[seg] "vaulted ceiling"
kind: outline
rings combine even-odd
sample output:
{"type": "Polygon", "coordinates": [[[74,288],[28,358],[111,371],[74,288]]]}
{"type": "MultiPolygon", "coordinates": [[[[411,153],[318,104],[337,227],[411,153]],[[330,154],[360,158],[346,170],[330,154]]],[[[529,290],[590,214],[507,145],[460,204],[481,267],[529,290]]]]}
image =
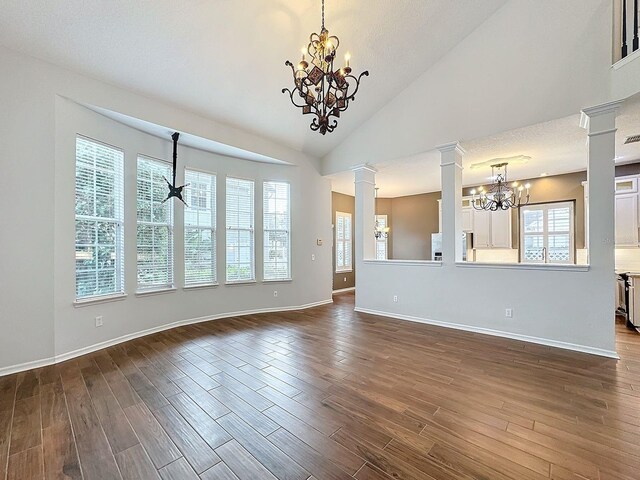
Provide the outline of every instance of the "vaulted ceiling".
{"type": "Polygon", "coordinates": [[[320,158],[333,149],[357,127],[413,81],[496,11],[507,0],[326,0],[326,27],[341,40],[340,53],[351,52],[354,71],[369,70],[372,76],[365,78],[356,100],[342,117],[336,132],[323,136],[308,129],[310,119],[301,115],[280,91],[290,83],[290,71],[284,65],[285,59],[298,60],[300,47],[307,42],[308,34],[320,29],[320,0],[150,0],[68,0],[61,2],[41,0],[3,2],[0,18],[0,45],[50,62],[265,137],[320,158]]]}

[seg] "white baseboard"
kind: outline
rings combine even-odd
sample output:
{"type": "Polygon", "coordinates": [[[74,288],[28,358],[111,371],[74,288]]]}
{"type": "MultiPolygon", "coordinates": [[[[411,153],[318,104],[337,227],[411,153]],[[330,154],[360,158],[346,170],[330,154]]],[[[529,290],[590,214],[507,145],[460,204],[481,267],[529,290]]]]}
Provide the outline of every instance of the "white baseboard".
{"type": "Polygon", "coordinates": [[[355,291],[355,285],[354,287],[350,287],[341,289],[334,290],[333,289],[332,294],[344,293],[345,292],[355,291]]]}
{"type": "Polygon", "coordinates": [[[333,303],[333,299],[329,299],[298,306],[274,307],[223,313],[178,321],[125,335],[109,340],[47,358],[23,363],[6,367],[0,368],[0,377],[61,362],[83,355],[141,337],[178,327],[226,318],[263,313],[273,313],[300,310],[311,308],[327,304],[333,303]]]}
{"type": "Polygon", "coordinates": [[[593,347],[531,336],[502,331],[479,327],[433,320],[424,318],[393,313],[363,308],[356,307],[354,311],[414,322],[471,332],[512,339],[537,344],[601,356],[616,359],[620,358],[616,352],[593,347]]]}

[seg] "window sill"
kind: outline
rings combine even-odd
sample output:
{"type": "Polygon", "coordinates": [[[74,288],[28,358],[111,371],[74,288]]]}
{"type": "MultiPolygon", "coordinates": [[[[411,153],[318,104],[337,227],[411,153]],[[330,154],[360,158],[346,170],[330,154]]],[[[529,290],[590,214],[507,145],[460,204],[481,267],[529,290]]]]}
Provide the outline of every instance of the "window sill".
{"type": "Polygon", "coordinates": [[[353,271],[353,269],[348,269],[344,270],[336,270],[335,272],[336,274],[347,273],[352,273],[353,271]]]}
{"type": "Polygon", "coordinates": [[[287,278],[283,279],[263,279],[263,283],[288,283],[292,282],[292,278],[287,278]]]}
{"type": "Polygon", "coordinates": [[[157,295],[168,293],[172,293],[178,290],[174,287],[167,287],[169,288],[165,288],[149,290],[139,291],[135,293],[136,298],[137,297],[141,297],[157,295]]]}
{"type": "Polygon", "coordinates": [[[78,299],[73,302],[73,306],[77,308],[87,306],[104,303],[119,301],[124,300],[128,295],[124,293],[118,293],[120,294],[105,295],[101,296],[89,297],[81,299],[78,299]]]}
{"type": "Polygon", "coordinates": [[[255,280],[249,280],[245,281],[241,281],[225,282],[225,286],[231,286],[246,285],[250,285],[257,284],[257,281],[255,280]]]}
{"type": "Polygon", "coordinates": [[[190,285],[185,285],[182,290],[196,290],[212,288],[220,286],[219,285],[219,283],[215,282],[217,283],[198,284],[190,285]]]}
{"type": "Polygon", "coordinates": [[[473,262],[456,262],[456,267],[471,268],[487,268],[504,269],[527,270],[556,271],[562,271],[585,272],[590,270],[590,265],[562,264],[546,264],[524,263],[495,263],[473,262]]]}
{"type": "Polygon", "coordinates": [[[366,264],[381,265],[385,264],[388,265],[410,265],[421,266],[438,267],[442,266],[442,261],[420,260],[396,260],[392,259],[388,260],[375,260],[371,259],[369,260],[365,260],[362,262],[366,264]]]}

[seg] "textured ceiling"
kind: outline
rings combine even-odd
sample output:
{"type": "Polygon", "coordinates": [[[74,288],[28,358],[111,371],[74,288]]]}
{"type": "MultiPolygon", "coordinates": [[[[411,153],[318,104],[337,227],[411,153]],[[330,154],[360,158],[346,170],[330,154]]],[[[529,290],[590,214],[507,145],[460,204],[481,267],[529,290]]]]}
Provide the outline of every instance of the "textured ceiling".
{"type": "MultiPolygon", "coordinates": [[[[571,116],[482,138],[460,142],[466,151],[463,162],[463,184],[467,186],[486,184],[491,176],[491,167],[471,169],[472,164],[498,158],[525,155],[532,157],[527,163],[508,166],[509,179],[517,180],[537,177],[544,173],[551,175],[586,170],[587,158],[586,131],[579,126],[580,114],[571,116]]],[[[395,197],[440,190],[440,156],[438,151],[431,151],[413,157],[377,164],[376,184],[379,188],[379,197],[395,197]]],[[[624,145],[625,137],[640,133],[640,97],[628,100],[618,114],[616,140],[616,162],[620,164],[640,161],[640,143],[624,145]]],[[[332,190],[342,193],[354,195],[353,172],[343,172],[329,177],[332,182],[332,190]]]]}
{"type": "Polygon", "coordinates": [[[280,90],[290,82],[290,71],[283,65],[286,59],[297,60],[300,47],[306,43],[309,34],[320,28],[320,0],[110,0],[29,0],[3,0],[0,18],[0,44],[10,48],[172,104],[250,132],[259,134],[319,158],[338,145],[352,131],[470,33],[507,0],[326,0],[326,26],[341,39],[340,54],[351,51],[354,72],[369,69],[371,76],[364,79],[358,97],[343,116],[336,131],[324,137],[308,129],[309,119],[292,106],[280,90]]]}

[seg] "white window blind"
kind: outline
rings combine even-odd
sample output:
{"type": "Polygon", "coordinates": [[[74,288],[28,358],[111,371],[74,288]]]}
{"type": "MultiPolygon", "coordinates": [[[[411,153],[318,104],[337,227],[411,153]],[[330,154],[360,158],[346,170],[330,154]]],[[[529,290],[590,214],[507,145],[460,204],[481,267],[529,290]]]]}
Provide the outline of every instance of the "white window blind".
{"type": "Polygon", "coordinates": [[[336,222],[335,230],[336,240],[335,244],[336,266],[336,272],[352,271],[352,217],[350,213],[336,212],[336,222]]]}
{"type": "Polygon", "coordinates": [[[263,200],[264,256],[264,280],[285,280],[291,278],[290,265],[290,187],[289,183],[268,181],[263,183],[263,200]]]}
{"type": "Polygon", "coordinates": [[[121,150],[78,136],[76,140],[75,230],[76,260],[76,298],[80,299],[95,296],[124,293],[123,256],[124,183],[123,168],[124,154],[121,150]]]}
{"type": "Polygon", "coordinates": [[[575,239],[574,226],[574,215],[573,202],[559,202],[555,203],[521,206],[520,213],[521,243],[522,261],[526,263],[575,263],[574,246],[575,239]]]}
{"type": "Polygon", "coordinates": [[[171,174],[171,169],[168,163],[144,157],[138,157],[137,166],[137,283],[139,291],[163,288],[173,287],[173,199],[162,203],[168,192],[167,185],[163,177],[170,178],[171,174]]]}
{"type": "Polygon", "coordinates": [[[227,283],[251,281],[255,280],[254,222],[254,181],[227,177],[226,182],[226,279],[227,283]]]}
{"type": "MultiPolygon", "coordinates": [[[[380,238],[376,238],[376,260],[387,260],[388,256],[388,238],[383,234],[380,238]]],[[[388,223],[387,215],[376,215],[375,217],[377,225],[381,230],[387,227],[387,221],[388,223]]]]}
{"type": "Polygon", "coordinates": [[[185,285],[211,284],[216,282],[216,176],[211,174],[187,169],[185,173],[185,183],[189,185],[186,189],[186,202],[184,223],[185,235],[185,285]]]}

